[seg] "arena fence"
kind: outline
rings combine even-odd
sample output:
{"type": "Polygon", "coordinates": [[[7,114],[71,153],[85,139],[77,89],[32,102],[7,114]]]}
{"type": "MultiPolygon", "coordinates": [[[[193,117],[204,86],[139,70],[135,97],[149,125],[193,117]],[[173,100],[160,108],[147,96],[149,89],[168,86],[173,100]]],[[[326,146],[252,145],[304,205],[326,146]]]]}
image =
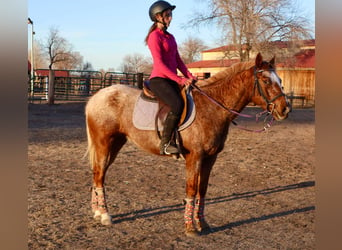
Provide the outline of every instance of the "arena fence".
{"type": "Polygon", "coordinates": [[[124,84],[133,86],[138,88],[142,88],[142,82],[149,77],[141,73],[133,74],[135,73],[108,72],[103,75],[103,73],[98,71],[59,70],[54,70],[52,76],[48,69],[37,69],[33,78],[29,78],[28,85],[28,99],[30,102],[45,101],[49,100],[49,82],[53,77],[53,97],[54,101],[85,101],[88,97],[92,95],[102,88],[115,84],[124,84]]]}
{"type": "MultiPolygon", "coordinates": [[[[88,97],[92,95],[102,88],[117,84],[123,84],[130,85],[137,88],[142,88],[143,81],[148,79],[149,75],[141,73],[108,72],[104,73],[97,71],[62,70],[54,70],[52,76],[48,69],[36,69],[33,78],[29,78],[28,85],[28,102],[39,102],[51,100],[51,90],[49,91],[49,81],[53,80],[53,89],[52,93],[53,97],[53,101],[85,101],[88,97]]],[[[291,86],[284,85],[285,91],[293,106],[294,107],[314,107],[315,102],[314,97],[315,85],[314,72],[308,71],[305,76],[301,71],[301,75],[296,75],[294,78],[293,71],[280,71],[278,73],[282,79],[291,81],[291,86]]],[[[299,74],[296,70],[295,73],[299,74]]]]}

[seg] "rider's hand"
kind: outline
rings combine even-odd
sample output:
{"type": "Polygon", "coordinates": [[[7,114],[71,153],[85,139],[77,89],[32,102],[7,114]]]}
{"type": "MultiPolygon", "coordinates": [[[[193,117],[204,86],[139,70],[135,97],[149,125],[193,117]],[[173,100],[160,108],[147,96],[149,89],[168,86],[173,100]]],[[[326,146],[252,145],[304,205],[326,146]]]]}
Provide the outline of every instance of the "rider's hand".
{"type": "Polygon", "coordinates": [[[198,80],[197,76],[192,76],[192,78],[190,78],[194,81],[197,81],[198,80]]]}
{"type": "Polygon", "coordinates": [[[194,79],[188,78],[186,82],[185,83],[186,86],[188,86],[192,84],[193,80],[194,79]]]}
{"type": "Polygon", "coordinates": [[[191,84],[193,80],[194,79],[188,78],[183,78],[181,82],[181,86],[182,85],[188,86],[191,85],[191,84]]]}

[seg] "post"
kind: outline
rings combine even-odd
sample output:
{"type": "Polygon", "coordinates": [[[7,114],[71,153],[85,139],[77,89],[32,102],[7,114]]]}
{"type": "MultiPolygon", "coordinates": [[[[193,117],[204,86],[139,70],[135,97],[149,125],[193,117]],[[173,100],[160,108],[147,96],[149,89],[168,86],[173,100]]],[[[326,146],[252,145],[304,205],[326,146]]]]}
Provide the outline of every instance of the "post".
{"type": "Polygon", "coordinates": [[[53,70],[51,68],[49,71],[49,75],[48,92],[48,104],[50,105],[54,104],[54,83],[55,77],[54,77],[55,75],[53,70]]]}
{"type": "Polygon", "coordinates": [[[143,87],[143,73],[137,73],[137,84],[139,89],[142,89],[143,87]]]}
{"type": "Polygon", "coordinates": [[[290,102],[291,106],[293,106],[294,92],[295,91],[291,91],[290,94],[290,102]]]}
{"type": "Polygon", "coordinates": [[[45,100],[48,100],[48,96],[49,82],[49,77],[45,77],[45,87],[44,92],[45,90],[45,100]]]}
{"type": "Polygon", "coordinates": [[[85,86],[85,95],[88,96],[89,96],[90,89],[91,85],[91,77],[89,73],[88,74],[86,77],[85,86]]]}

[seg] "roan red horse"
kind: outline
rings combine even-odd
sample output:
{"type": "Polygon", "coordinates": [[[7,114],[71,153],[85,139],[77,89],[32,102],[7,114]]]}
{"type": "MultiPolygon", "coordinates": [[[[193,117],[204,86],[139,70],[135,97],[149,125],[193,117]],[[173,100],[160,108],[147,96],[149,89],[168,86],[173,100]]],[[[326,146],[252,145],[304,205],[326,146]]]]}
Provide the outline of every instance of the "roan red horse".
{"type": "MultiPolygon", "coordinates": [[[[243,62],[235,64],[223,71],[206,80],[196,82],[198,87],[210,97],[223,105],[215,105],[209,98],[198,91],[193,91],[193,97],[197,111],[195,119],[189,127],[180,131],[180,135],[186,163],[186,191],[184,219],[185,223],[185,234],[190,235],[196,235],[210,229],[204,218],[205,197],[210,173],[218,154],[224,147],[231,121],[237,116],[236,112],[241,112],[246,105],[251,102],[270,112],[274,119],[279,121],[287,118],[291,108],[283,91],[281,80],[276,73],[274,57],[268,62],[263,60],[260,52],[254,62],[243,62]],[[221,106],[235,111],[230,112],[221,106]]],[[[119,151],[128,139],[145,151],[155,154],[159,154],[159,139],[155,131],[139,130],[132,123],[132,113],[137,99],[142,90],[124,85],[114,85],[100,90],[89,99],[85,109],[88,141],[88,152],[93,173],[92,201],[92,209],[95,219],[100,220],[103,225],[111,225],[111,217],[108,212],[104,188],[105,175],[108,168],[114,161],[119,151]]]]}

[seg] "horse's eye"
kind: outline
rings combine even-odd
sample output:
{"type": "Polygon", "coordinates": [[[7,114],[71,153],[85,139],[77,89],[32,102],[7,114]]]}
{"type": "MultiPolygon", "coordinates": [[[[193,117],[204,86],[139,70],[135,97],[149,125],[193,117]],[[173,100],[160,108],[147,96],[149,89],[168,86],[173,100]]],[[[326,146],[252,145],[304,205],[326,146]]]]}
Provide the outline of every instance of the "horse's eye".
{"type": "Polygon", "coordinates": [[[267,78],[263,80],[264,84],[267,85],[271,84],[271,82],[270,78],[267,78]]]}

